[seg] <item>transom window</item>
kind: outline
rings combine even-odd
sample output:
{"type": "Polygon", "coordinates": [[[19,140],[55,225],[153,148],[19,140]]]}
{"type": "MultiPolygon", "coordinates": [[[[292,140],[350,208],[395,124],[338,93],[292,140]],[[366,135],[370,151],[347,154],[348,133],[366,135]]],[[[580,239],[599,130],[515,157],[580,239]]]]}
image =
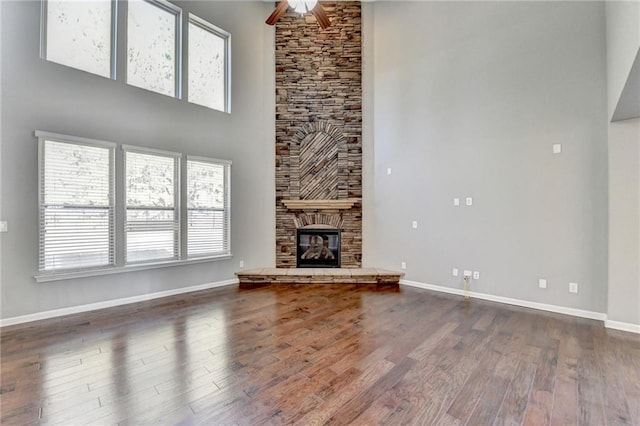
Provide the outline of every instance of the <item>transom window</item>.
{"type": "Polygon", "coordinates": [[[224,112],[229,112],[228,96],[229,78],[229,55],[231,38],[230,34],[216,27],[210,23],[194,15],[189,14],[188,73],[189,77],[188,86],[188,101],[194,103],[224,112]]]}
{"type": "Polygon", "coordinates": [[[128,84],[166,95],[180,97],[180,72],[181,44],[180,39],[182,14],[181,9],[168,2],[161,0],[129,0],[128,4],[127,25],[127,80],[128,84]]]}
{"type": "MultiPolygon", "coordinates": [[[[117,80],[124,81],[129,85],[179,99],[183,99],[183,80],[182,65],[188,63],[188,74],[184,79],[188,102],[216,110],[229,113],[231,108],[231,34],[192,13],[184,30],[189,43],[184,46],[188,54],[183,58],[183,13],[181,8],[166,0],[42,0],[41,57],[51,61],[116,80],[116,61],[121,61],[127,66],[124,77],[117,76],[117,80]],[[126,18],[126,51],[116,51],[118,13],[122,15],[120,22],[126,18]]],[[[189,2],[183,2],[184,7],[189,7],[189,2]]]]}
{"type": "Polygon", "coordinates": [[[47,60],[109,78],[114,77],[115,21],[117,2],[112,2],[108,0],[50,0],[43,3],[43,28],[42,55],[47,60]]]}

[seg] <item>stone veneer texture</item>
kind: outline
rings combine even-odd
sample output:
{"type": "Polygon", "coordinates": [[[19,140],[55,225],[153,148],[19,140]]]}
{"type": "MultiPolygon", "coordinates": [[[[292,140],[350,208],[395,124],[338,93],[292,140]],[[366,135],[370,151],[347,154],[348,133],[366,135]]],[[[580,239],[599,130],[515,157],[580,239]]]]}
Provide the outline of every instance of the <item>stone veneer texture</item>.
{"type": "Polygon", "coordinates": [[[362,65],[361,42],[361,11],[359,2],[322,2],[323,6],[331,21],[331,26],[325,30],[320,29],[311,13],[303,17],[290,11],[277,22],[275,31],[276,97],[276,267],[296,267],[296,226],[321,224],[339,227],[342,231],[341,266],[346,267],[361,267],[362,247],[362,206],[359,202],[347,210],[320,209],[288,210],[282,200],[293,199],[341,199],[362,197],[362,98],[361,77],[362,65]]]}

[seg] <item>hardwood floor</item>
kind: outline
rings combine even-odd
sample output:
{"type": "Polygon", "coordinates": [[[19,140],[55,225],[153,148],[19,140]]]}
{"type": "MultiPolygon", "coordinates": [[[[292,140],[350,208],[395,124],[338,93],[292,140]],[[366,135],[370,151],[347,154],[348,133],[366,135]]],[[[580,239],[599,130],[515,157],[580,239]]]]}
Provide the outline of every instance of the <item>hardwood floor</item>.
{"type": "Polygon", "coordinates": [[[598,322],[430,292],[409,287],[305,284],[242,289],[233,286],[2,329],[0,403],[2,424],[207,424],[325,424],[508,425],[581,424],[585,425],[640,424],[640,336],[606,329],[598,322]]]}

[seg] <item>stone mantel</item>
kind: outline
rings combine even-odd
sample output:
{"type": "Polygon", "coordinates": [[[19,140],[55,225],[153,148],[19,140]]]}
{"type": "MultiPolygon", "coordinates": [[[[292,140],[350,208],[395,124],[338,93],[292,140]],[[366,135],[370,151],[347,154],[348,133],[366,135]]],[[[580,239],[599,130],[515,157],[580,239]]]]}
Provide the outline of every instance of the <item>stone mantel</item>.
{"type": "Polygon", "coordinates": [[[348,198],[350,199],[332,200],[305,200],[293,199],[283,200],[283,204],[290,210],[341,210],[350,209],[355,205],[360,202],[360,199],[354,198],[348,198]]]}

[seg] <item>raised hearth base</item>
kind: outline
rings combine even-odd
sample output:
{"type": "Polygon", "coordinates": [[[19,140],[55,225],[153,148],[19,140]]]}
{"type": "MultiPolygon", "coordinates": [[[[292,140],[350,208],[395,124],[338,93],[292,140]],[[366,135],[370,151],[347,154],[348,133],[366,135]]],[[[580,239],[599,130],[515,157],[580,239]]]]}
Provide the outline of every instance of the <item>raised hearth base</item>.
{"type": "Polygon", "coordinates": [[[241,286],[246,286],[270,284],[326,283],[367,284],[399,284],[399,280],[404,276],[404,273],[375,268],[259,268],[236,273],[241,286]]]}

